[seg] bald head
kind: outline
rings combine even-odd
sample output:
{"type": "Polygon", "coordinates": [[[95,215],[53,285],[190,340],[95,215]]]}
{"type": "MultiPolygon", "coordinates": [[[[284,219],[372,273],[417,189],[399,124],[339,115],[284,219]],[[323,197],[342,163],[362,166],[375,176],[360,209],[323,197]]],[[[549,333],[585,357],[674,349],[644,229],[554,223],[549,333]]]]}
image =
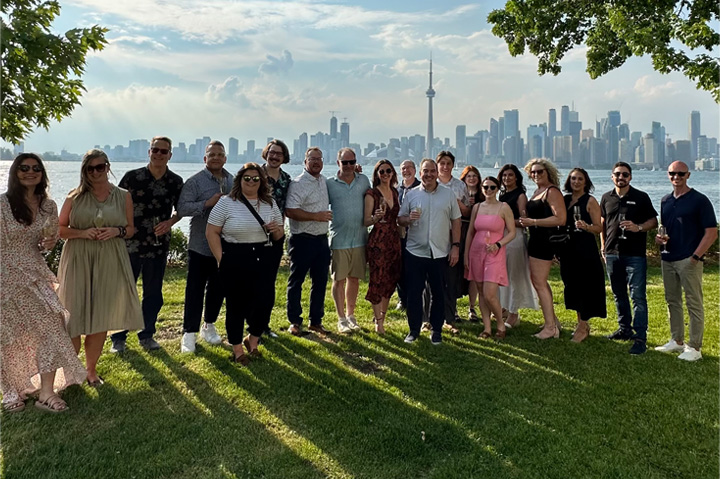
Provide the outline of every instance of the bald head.
{"type": "Polygon", "coordinates": [[[668,166],[668,171],[685,171],[685,172],[689,171],[689,168],[687,164],[682,161],[676,161],[672,163],[671,163],[669,167],[668,166]]]}

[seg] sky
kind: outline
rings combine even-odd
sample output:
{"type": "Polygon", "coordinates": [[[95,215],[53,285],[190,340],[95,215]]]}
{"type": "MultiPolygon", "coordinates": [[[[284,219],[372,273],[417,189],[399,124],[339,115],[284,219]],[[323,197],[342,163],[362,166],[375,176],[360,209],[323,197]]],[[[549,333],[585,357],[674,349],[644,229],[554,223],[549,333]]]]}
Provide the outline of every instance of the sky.
{"type": "Polygon", "coordinates": [[[696,90],[695,85],[679,73],[664,75],[654,72],[649,58],[633,58],[619,69],[593,81],[585,71],[585,50],[581,46],[565,56],[562,74],[538,76],[536,58],[529,54],[512,58],[502,40],[493,36],[486,15],[504,2],[321,0],[296,1],[162,0],[63,0],[61,14],[53,26],[58,31],[97,24],[108,28],[106,49],[90,54],[83,79],[87,90],[71,117],[51,125],[49,132],[40,128],[26,138],[26,151],[70,151],[80,153],[96,145],[127,145],[128,140],[163,135],[188,143],[205,135],[225,141],[232,136],[238,138],[243,150],[246,141],[253,138],[261,147],[268,137],[277,137],[290,143],[302,133],[329,132],[330,111],[350,123],[350,141],[364,145],[427,132],[428,59],[432,53],[436,96],[434,102],[435,137],[455,139],[455,125],[466,124],[468,134],[488,128],[490,117],[501,117],[504,109],[519,109],[522,137],[528,125],[546,122],[549,107],[560,111],[561,105],[574,105],[584,128],[590,128],[610,110],[619,110],[632,131],[650,132],[651,121],[661,121],[671,139],[687,139],[690,110],[701,111],[701,134],[719,136],[718,109],[708,92],[696,90]]]}

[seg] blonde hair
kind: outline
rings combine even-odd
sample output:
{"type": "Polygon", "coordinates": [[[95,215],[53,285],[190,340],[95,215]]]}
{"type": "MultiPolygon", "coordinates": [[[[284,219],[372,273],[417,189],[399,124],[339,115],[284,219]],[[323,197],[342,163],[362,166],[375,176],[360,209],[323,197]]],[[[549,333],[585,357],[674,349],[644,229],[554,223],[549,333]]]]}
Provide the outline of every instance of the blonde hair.
{"type": "Polygon", "coordinates": [[[111,172],[109,168],[110,163],[106,153],[100,149],[93,148],[84,154],[81,165],[81,178],[80,185],[71,191],[68,196],[70,198],[77,198],[92,190],[92,185],[89,178],[87,168],[90,162],[98,158],[104,158],[105,162],[108,166],[107,173],[111,172]]]}
{"type": "Polygon", "coordinates": [[[530,175],[531,168],[535,165],[541,165],[546,171],[547,176],[550,183],[554,185],[559,187],[559,173],[557,169],[553,163],[549,160],[544,158],[533,158],[525,165],[524,169],[530,177],[532,179],[530,175]]]}

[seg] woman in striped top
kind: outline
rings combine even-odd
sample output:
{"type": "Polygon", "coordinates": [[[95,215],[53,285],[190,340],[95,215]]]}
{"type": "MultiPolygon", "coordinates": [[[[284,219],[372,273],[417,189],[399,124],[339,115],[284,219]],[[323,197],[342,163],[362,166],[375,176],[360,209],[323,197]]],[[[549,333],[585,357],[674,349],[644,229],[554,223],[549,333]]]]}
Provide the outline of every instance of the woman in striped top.
{"type": "Polygon", "coordinates": [[[281,240],[284,233],[281,212],[272,198],[264,170],[257,163],[246,163],[236,175],[229,195],[221,198],[213,208],[209,216],[206,234],[210,248],[219,265],[219,279],[224,288],[227,313],[226,327],[229,341],[233,348],[232,361],[244,365],[248,364],[250,356],[260,356],[258,349],[259,340],[269,323],[274,293],[277,264],[274,260],[272,242],[281,240]],[[243,339],[244,321],[248,324],[248,335],[243,339]]]}

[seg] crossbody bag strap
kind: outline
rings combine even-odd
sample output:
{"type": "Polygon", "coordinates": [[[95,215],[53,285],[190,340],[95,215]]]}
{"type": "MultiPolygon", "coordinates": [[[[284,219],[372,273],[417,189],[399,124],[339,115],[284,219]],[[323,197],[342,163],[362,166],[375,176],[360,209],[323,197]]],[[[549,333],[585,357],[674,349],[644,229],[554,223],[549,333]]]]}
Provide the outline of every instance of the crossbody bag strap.
{"type": "Polygon", "coordinates": [[[249,202],[244,196],[243,194],[239,195],[240,199],[253,215],[262,227],[264,227],[265,223],[261,216],[259,214],[256,210],[249,202]]]}

